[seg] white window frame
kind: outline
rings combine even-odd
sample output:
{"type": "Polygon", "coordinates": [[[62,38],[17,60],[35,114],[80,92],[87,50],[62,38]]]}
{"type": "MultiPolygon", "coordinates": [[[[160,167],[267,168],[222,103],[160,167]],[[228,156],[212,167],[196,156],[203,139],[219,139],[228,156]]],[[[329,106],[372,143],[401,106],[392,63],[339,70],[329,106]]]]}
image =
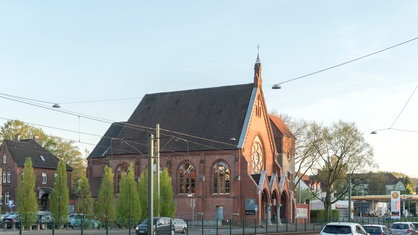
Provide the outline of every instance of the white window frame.
{"type": "Polygon", "coordinates": [[[7,205],[8,205],[10,198],[10,192],[5,192],[5,197],[4,195],[5,199],[4,204],[7,205]]]}
{"type": "Polygon", "coordinates": [[[3,177],[3,183],[6,183],[7,181],[7,175],[6,171],[3,171],[3,175],[2,173],[3,177]]]}
{"type": "Polygon", "coordinates": [[[5,153],[3,156],[3,164],[6,164],[7,162],[7,157],[5,153]]]}
{"type": "Polygon", "coordinates": [[[11,172],[9,169],[7,172],[7,183],[11,183],[11,172]]]}
{"type": "Polygon", "coordinates": [[[42,172],[42,184],[47,184],[47,174],[44,172],[42,172]]]}

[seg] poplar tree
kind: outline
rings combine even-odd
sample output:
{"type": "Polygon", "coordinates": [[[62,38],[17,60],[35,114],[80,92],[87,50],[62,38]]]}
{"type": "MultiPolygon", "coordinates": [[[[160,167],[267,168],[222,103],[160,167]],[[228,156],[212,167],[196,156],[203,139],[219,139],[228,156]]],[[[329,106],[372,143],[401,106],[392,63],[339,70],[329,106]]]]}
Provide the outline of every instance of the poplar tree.
{"type": "Polygon", "coordinates": [[[134,178],[133,163],[130,163],[129,171],[121,176],[119,195],[118,212],[118,218],[120,223],[125,227],[131,228],[133,224],[137,223],[141,215],[141,207],[139,198],[137,190],[137,186],[134,178]]]}
{"type": "MultiPolygon", "coordinates": [[[[173,199],[173,195],[174,195],[170,178],[167,167],[162,172],[160,178],[160,198],[157,198],[156,189],[156,181],[154,175],[154,186],[153,211],[154,215],[173,217],[176,210],[176,206],[173,199]],[[158,209],[156,206],[156,201],[160,199],[160,206],[158,209]]],[[[145,170],[140,176],[138,184],[138,194],[140,198],[140,203],[142,208],[141,219],[147,218],[148,208],[148,170],[145,170]]]]}
{"type": "Polygon", "coordinates": [[[83,174],[80,179],[80,182],[78,183],[79,187],[79,192],[78,197],[75,204],[75,211],[79,213],[86,214],[93,214],[94,200],[92,196],[89,183],[87,178],[85,174],[83,174]]]}
{"type": "MultiPolygon", "coordinates": [[[[141,214],[140,218],[143,219],[147,218],[148,214],[148,170],[146,169],[140,176],[138,183],[138,193],[142,210],[141,209],[141,214]]],[[[159,213],[158,209],[156,206],[156,200],[159,200],[155,197],[157,196],[156,191],[156,184],[155,186],[156,180],[154,175],[153,185],[154,183],[153,192],[154,197],[153,200],[153,211],[154,215],[158,215],[159,213]]]]}
{"type": "Polygon", "coordinates": [[[31,158],[26,158],[22,175],[20,176],[21,180],[17,186],[17,195],[16,199],[17,199],[16,203],[18,206],[18,211],[20,220],[23,226],[23,228],[27,228],[31,229],[33,224],[36,223],[38,206],[37,201],[35,190],[35,184],[36,178],[33,167],[32,163],[31,158]]]}
{"type": "Polygon", "coordinates": [[[99,191],[98,198],[96,206],[96,214],[102,219],[111,220],[111,221],[115,220],[116,214],[116,210],[114,194],[114,174],[111,168],[107,166],[104,167],[104,172],[100,186],[99,191]]]}
{"type": "Polygon", "coordinates": [[[53,190],[51,194],[51,213],[55,223],[56,227],[61,228],[64,224],[68,222],[69,206],[69,192],[67,182],[67,167],[64,161],[60,160],[58,164],[56,177],[55,177],[53,190]]]}
{"type": "Polygon", "coordinates": [[[162,172],[160,180],[160,215],[163,216],[174,217],[176,210],[176,206],[174,202],[173,197],[174,193],[173,192],[171,179],[167,168],[165,168],[162,172]]]}

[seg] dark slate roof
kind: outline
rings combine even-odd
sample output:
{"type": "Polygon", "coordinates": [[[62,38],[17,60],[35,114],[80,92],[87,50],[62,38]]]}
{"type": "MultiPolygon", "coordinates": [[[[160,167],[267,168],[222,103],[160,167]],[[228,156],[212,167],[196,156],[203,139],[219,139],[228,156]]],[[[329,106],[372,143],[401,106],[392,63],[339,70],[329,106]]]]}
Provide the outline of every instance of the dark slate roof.
{"type": "MultiPolygon", "coordinates": [[[[59,159],[54,155],[48,151],[39,144],[33,139],[26,139],[24,140],[4,140],[4,144],[6,145],[7,149],[10,153],[15,162],[18,166],[23,167],[27,157],[31,157],[33,167],[37,168],[56,169],[58,165],[59,159]]],[[[67,170],[72,170],[72,168],[67,165],[67,170]]]]}
{"type": "Polygon", "coordinates": [[[235,148],[242,131],[254,86],[252,82],[247,84],[218,87],[150,94],[146,94],[126,123],[117,127],[113,124],[99,143],[101,148],[91,153],[88,158],[101,157],[107,154],[106,149],[110,147],[110,143],[103,138],[112,138],[112,154],[130,154],[147,153],[149,133],[155,134],[156,123],[160,124],[161,130],[161,152],[180,151],[214,150],[235,148]],[[235,142],[230,139],[235,138],[235,142]]]}
{"type": "Polygon", "coordinates": [[[112,149],[110,147],[113,141],[112,142],[112,137],[116,137],[120,135],[119,134],[122,128],[126,123],[124,122],[116,122],[111,124],[111,125],[99,142],[92,151],[89,156],[94,156],[99,157],[112,153],[108,152],[112,149]]]}

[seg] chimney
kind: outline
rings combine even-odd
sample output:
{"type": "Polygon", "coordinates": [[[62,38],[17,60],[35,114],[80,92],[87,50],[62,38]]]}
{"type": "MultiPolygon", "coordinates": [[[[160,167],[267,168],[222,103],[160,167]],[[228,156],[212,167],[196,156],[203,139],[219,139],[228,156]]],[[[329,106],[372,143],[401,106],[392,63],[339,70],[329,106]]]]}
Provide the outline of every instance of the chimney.
{"type": "Polygon", "coordinates": [[[20,134],[16,134],[15,137],[15,141],[20,141],[20,134]]]}
{"type": "Polygon", "coordinates": [[[37,142],[38,142],[39,135],[38,137],[38,135],[34,135],[33,138],[34,141],[37,142]]]}

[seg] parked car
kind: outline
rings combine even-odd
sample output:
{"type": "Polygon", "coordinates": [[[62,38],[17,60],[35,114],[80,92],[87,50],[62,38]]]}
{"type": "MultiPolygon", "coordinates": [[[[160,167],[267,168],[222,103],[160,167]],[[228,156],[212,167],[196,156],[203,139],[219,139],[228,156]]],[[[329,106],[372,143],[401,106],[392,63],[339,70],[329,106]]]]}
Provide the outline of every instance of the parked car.
{"type": "Polygon", "coordinates": [[[4,217],[2,221],[3,223],[4,228],[7,229],[13,228],[14,225],[16,229],[20,227],[20,222],[19,218],[18,213],[12,213],[4,217]]]}
{"type": "Polygon", "coordinates": [[[410,222],[395,222],[391,224],[390,228],[393,234],[394,235],[416,235],[418,234],[416,230],[414,225],[410,222]]]}
{"type": "Polygon", "coordinates": [[[52,229],[53,224],[53,220],[50,211],[38,211],[37,215],[37,219],[36,223],[32,226],[32,229],[37,229],[39,225],[39,229],[52,229]]]}
{"type": "Polygon", "coordinates": [[[370,224],[367,224],[363,225],[363,227],[366,231],[368,233],[371,235],[392,235],[392,233],[390,229],[386,226],[384,225],[370,224]]]}
{"type": "Polygon", "coordinates": [[[4,227],[5,225],[5,221],[3,220],[11,215],[14,215],[18,213],[16,212],[7,212],[1,215],[1,217],[0,225],[3,229],[3,227],[6,228],[8,227],[4,227]]]}
{"type": "Polygon", "coordinates": [[[149,233],[148,228],[148,219],[146,219],[136,226],[136,234],[139,235],[163,235],[169,234],[174,235],[175,233],[173,219],[168,217],[154,217],[153,220],[153,229],[152,233],[149,233]]]}
{"type": "Polygon", "coordinates": [[[338,235],[342,234],[347,235],[366,235],[368,234],[361,225],[357,223],[343,222],[332,222],[327,224],[323,227],[323,228],[320,233],[320,235],[333,235],[338,234],[338,235]]]}
{"type": "Polygon", "coordinates": [[[81,227],[82,224],[83,226],[83,228],[92,228],[97,229],[101,228],[102,225],[100,221],[88,215],[78,214],[71,214],[69,217],[69,227],[74,228],[81,227]]]}
{"type": "Polygon", "coordinates": [[[175,232],[179,232],[183,234],[185,234],[186,233],[188,228],[187,224],[184,220],[180,219],[173,219],[174,228],[175,232]]]}

